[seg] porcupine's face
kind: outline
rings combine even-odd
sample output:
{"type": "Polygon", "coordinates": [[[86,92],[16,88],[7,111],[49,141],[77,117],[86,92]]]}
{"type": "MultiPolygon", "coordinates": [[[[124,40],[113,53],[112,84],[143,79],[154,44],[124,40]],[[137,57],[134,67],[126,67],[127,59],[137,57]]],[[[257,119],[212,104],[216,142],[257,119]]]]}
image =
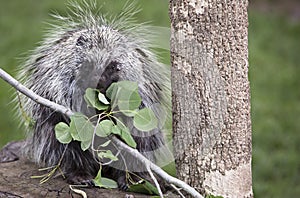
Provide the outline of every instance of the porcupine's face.
{"type": "Polygon", "coordinates": [[[106,89],[114,82],[125,80],[138,82],[143,80],[143,63],[146,62],[146,55],[132,39],[127,37],[119,32],[103,25],[100,29],[83,31],[76,41],[76,46],[80,51],[84,51],[83,64],[81,70],[87,74],[86,79],[87,80],[97,81],[97,84],[92,84],[103,93],[105,93],[106,89]]]}

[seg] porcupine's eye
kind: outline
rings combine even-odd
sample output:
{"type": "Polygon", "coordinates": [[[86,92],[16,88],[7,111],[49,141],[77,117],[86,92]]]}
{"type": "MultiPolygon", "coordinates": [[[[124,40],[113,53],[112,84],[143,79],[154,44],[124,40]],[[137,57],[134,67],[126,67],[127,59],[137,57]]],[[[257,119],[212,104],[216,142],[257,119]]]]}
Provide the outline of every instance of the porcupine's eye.
{"type": "Polygon", "coordinates": [[[121,70],[120,68],[120,64],[118,62],[114,61],[112,61],[106,68],[102,75],[101,76],[98,83],[97,88],[98,89],[99,89],[101,93],[105,94],[106,89],[114,82],[117,82],[119,79],[119,71],[121,70]]]}
{"type": "Polygon", "coordinates": [[[76,42],[76,46],[79,47],[88,49],[92,49],[93,47],[91,40],[83,35],[79,36],[76,42]]]}

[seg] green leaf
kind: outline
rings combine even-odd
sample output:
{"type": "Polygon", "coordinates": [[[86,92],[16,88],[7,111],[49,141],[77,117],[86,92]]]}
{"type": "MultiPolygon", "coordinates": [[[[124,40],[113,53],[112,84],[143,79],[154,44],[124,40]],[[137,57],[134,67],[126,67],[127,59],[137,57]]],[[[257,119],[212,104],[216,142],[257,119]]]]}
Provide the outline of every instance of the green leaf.
{"type": "Polygon", "coordinates": [[[93,180],[95,183],[99,181],[101,181],[101,177],[103,177],[101,175],[102,167],[101,165],[96,176],[93,180]]]}
{"type": "Polygon", "coordinates": [[[103,158],[107,158],[113,160],[111,161],[116,161],[119,159],[109,150],[108,150],[104,152],[98,152],[98,157],[102,159],[103,158]]]}
{"type": "Polygon", "coordinates": [[[138,93],[138,85],[136,82],[126,81],[119,81],[119,82],[111,84],[111,86],[107,89],[106,93],[107,97],[111,99],[112,107],[111,109],[113,109],[117,106],[118,106],[120,111],[127,116],[131,116],[130,117],[134,116],[138,108],[140,107],[141,103],[141,98],[139,94],[138,93]]]}
{"type": "Polygon", "coordinates": [[[111,130],[112,134],[113,134],[121,136],[121,130],[119,126],[115,125],[112,127],[112,132],[111,130]]]}
{"type": "Polygon", "coordinates": [[[131,117],[135,115],[137,111],[141,104],[141,98],[137,91],[133,91],[125,89],[122,89],[119,94],[118,102],[117,103],[120,111],[127,116],[131,117]]]}
{"type": "Polygon", "coordinates": [[[137,145],[135,141],[131,135],[129,131],[130,130],[122,130],[121,133],[121,137],[126,143],[128,145],[133,148],[136,148],[137,145]]]}
{"type": "Polygon", "coordinates": [[[134,91],[138,90],[138,86],[137,82],[129,81],[119,81],[118,84],[119,87],[122,88],[129,90],[134,91]]]}
{"type": "Polygon", "coordinates": [[[88,119],[86,116],[80,113],[75,113],[75,114],[71,116],[70,130],[71,136],[72,136],[74,140],[82,141],[84,142],[91,141],[94,133],[94,129],[93,125],[88,119]]]}
{"type": "Polygon", "coordinates": [[[143,180],[135,184],[130,185],[128,191],[131,192],[136,192],[145,194],[154,195],[159,195],[159,193],[156,187],[154,186],[149,182],[145,180],[143,180]]]}
{"type": "Polygon", "coordinates": [[[106,188],[117,188],[118,186],[117,182],[116,182],[113,180],[107,178],[101,177],[101,168],[100,168],[97,175],[93,181],[95,185],[96,186],[106,188]]]}
{"type": "Polygon", "coordinates": [[[112,140],[109,140],[107,141],[99,146],[104,147],[105,147],[109,145],[111,141],[112,140]]]}
{"type": "Polygon", "coordinates": [[[170,175],[174,177],[176,177],[176,170],[175,161],[173,161],[168,164],[162,167],[162,169],[170,175]]]}
{"type": "Polygon", "coordinates": [[[112,83],[108,88],[106,91],[106,95],[110,100],[111,98],[111,109],[114,109],[116,106],[116,101],[117,103],[116,96],[117,98],[118,88],[117,83],[112,83]]]}
{"type": "Polygon", "coordinates": [[[106,96],[110,99],[113,100],[113,97],[116,93],[115,94],[116,88],[117,83],[113,83],[107,88],[106,92],[106,96]]]}
{"type": "Polygon", "coordinates": [[[131,135],[131,134],[128,128],[123,124],[119,121],[117,121],[117,125],[120,129],[121,130],[121,134],[118,136],[120,136],[122,140],[124,140],[126,144],[134,148],[136,148],[137,145],[135,141],[131,135]]]}
{"type": "Polygon", "coordinates": [[[100,122],[96,127],[96,135],[100,137],[106,137],[112,133],[112,128],[114,125],[114,123],[110,120],[104,120],[100,122]]]}
{"type": "Polygon", "coordinates": [[[100,102],[106,105],[109,105],[110,104],[108,100],[106,99],[105,95],[99,92],[98,94],[98,98],[100,102]]]}
{"type": "Polygon", "coordinates": [[[155,128],[157,128],[158,124],[158,121],[155,115],[151,109],[147,108],[144,108],[139,111],[138,111],[134,117],[133,123],[136,128],[141,131],[149,131],[155,128]]]}
{"type": "Polygon", "coordinates": [[[114,180],[107,178],[102,177],[101,180],[101,184],[103,185],[98,187],[100,187],[112,189],[113,188],[118,188],[118,186],[117,182],[114,181],[114,180]]]}
{"type": "MultiPolygon", "coordinates": [[[[84,98],[89,107],[91,107],[95,108],[99,110],[107,110],[109,106],[110,105],[104,104],[106,103],[101,103],[99,100],[99,94],[101,94],[98,90],[94,89],[88,88],[85,93],[84,98]]],[[[106,101],[108,102],[107,99],[106,101]]]]}
{"type": "Polygon", "coordinates": [[[84,152],[85,151],[89,148],[91,144],[91,140],[87,140],[89,141],[82,141],[81,144],[81,148],[84,152]]]}
{"type": "Polygon", "coordinates": [[[67,124],[63,122],[58,122],[60,123],[56,124],[55,129],[55,134],[56,138],[60,143],[67,144],[71,142],[72,141],[72,137],[70,133],[70,128],[67,124]]]}

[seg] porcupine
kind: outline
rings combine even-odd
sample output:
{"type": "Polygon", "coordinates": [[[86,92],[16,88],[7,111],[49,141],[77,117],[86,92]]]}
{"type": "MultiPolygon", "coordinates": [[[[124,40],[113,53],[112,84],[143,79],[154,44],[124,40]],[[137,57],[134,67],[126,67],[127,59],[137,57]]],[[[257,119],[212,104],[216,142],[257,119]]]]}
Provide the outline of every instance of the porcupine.
{"type": "MultiPolygon", "coordinates": [[[[103,94],[111,83],[123,80],[138,82],[138,90],[142,100],[141,107],[150,107],[159,119],[166,115],[162,109],[169,109],[170,89],[169,71],[166,66],[159,62],[156,56],[151,50],[151,45],[146,38],[151,34],[144,25],[136,24],[133,19],[135,11],[134,5],[128,5],[119,17],[109,20],[102,15],[91,13],[97,5],[89,4],[84,6],[76,4],[72,9],[72,13],[66,17],[56,15],[59,24],[53,26],[46,37],[22,66],[19,79],[30,89],[39,95],[52,101],[69,108],[75,112],[81,112],[89,116],[96,111],[88,108],[83,96],[87,88],[98,88],[103,94]]],[[[26,155],[41,167],[49,167],[57,165],[62,157],[60,168],[69,183],[78,183],[91,179],[96,176],[99,166],[91,151],[82,151],[79,142],[73,141],[67,145],[59,143],[56,139],[54,129],[55,125],[59,122],[69,123],[69,118],[42,105],[36,103],[28,98],[22,97],[21,102],[24,111],[34,122],[33,126],[29,128],[29,136],[25,147],[26,155]]],[[[125,120],[125,124],[129,126],[132,134],[137,144],[137,149],[151,161],[155,161],[155,156],[153,151],[164,145],[164,137],[160,128],[155,129],[148,133],[138,131],[129,120],[125,120]]],[[[121,189],[127,189],[127,183],[124,168],[123,160],[119,160],[110,167],[103,167],[104,175],[116,180],[121,189]]],[[[132,172],[142,165],[136,160],[130,159],[127,165],[131,164],[132,172]]],[[[144,172],[137,173],[143,176],[144,172]]]]}

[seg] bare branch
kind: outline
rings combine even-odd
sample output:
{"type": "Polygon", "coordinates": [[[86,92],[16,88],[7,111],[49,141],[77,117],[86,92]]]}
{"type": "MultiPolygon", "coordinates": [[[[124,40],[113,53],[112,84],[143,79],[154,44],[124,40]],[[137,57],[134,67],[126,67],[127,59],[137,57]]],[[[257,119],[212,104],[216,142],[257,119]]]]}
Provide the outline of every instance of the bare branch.
{"type": "MultiPolygon", "coordinates": [[[[171,176],[164,171],[158,166],[153,163],[136,150],[130,147],[115,137],[112,137],[112,140],[115,144],[119,148],[126,151],[132,155],[137,159],[140,161],[147,167],[147,166],[154,172],[167,182],[181,188],[194,197],[199,198],[203,198],[203,196],[199,194],[196,190],[184,182],[176,178],[171,176]]],[[[69,117],[73,115],[74,113],[69,109],[63,106],[50,101],[36,94],[32,91],[27,88],[8,74],[3,70],[0,67],[0,77],[14,87],[14,88],[33,100],[38,103],[48,107],[69,117]]],[[[150,173],[151,176],[151,170],[149,173],[150,173]]]]}
{"type": "Polygon", "coordinates": [[[61,105],[57,104],[42,97],[34,93],[34,92],[27,88],[2,69],[0,67],[0,77],[12,86],[17,90],[25,95],[37,103],[41,104],[48,107],[69,117],[74,114],[71,110],[61,105]]]}

